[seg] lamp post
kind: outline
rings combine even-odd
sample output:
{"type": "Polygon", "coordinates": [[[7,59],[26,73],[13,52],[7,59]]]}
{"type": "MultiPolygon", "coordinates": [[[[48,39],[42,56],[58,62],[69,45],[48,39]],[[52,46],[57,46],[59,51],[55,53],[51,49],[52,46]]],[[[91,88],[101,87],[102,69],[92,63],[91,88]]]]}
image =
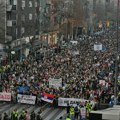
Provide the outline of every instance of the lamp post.
{"type": "Polygon", "coordinates": [[[13,55],[15,55],[15,51],[11,51],[11,62],[13,65],[13,55]]]}
{"type": "Polygon", "coordinates": [[[115,100],[115,104],[117,104],[117,85],[118,81],[117,83],[118,79],[118,58],[119,57],[118,54],[119,56],[118,51],[119,44],[118,46],[119,42],[118,39],[119,41],[119,35],[118,37],[119,33],[119,0],[117,2],[117,13],[116,17],[117,21],[117,28],[116,26],[117,32],[116,45],[116,53],[115,57],[116,55],[115,68],[115,78],[114,91],[115,100]]]}

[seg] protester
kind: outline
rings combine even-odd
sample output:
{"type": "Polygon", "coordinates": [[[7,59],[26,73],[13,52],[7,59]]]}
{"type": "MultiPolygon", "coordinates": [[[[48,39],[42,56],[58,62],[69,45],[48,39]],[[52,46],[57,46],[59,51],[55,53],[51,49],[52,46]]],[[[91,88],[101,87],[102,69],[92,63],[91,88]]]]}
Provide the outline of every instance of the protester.
{"type": "Polygon", "coordinates": [[[70,108],[70,116],[71,120],[74,120],[75,114],[75,110],[73,104],[70,108]]]}
{"type": "Polygon", "coordinates": [[[39,120],[43,120],[40,114],[42,113],[40,112],[37,113],[37,118],[35,119],[39,120]]]}
{"type": "Polygon", "coordinates": [[[0,120],[2,120],[2,114],[0,114],[0,120]]]}
{"type": "Polygon", "coordinates": [[[11,120],[18,120],[18,112],[16,108],[12,113],[11,118],[11,120]]]}
{"type": "MultiPolygon", "coordinates": [[[[19,94],[28,95],[34,95],[38,98],[38,102],[42,102],[41,97],[43,92],[44,92],[55,95],[56,98],[62,97],[67,98],[80,98],[92,101],[95,99],[100,103],[109,103],[111,99],[111,97],[114,93],[115,71],[115,52],[116,39],[114,40],[116,34],[115,31],[111,30],[105,32],[101,35],[85,36],[83,41],[78,41],[78,44],[74,45],[73,46],[70,42],[66,43],[69,45],[65,48],[62,48],[62,46],[60,51],[56,53],[54,52],[49,54],[47,53],[42,54],[42,59],[37,57],[39,55],[33,55],[38,52],[37,51],[31,52],[30,53],[27,58],[22,61],[23,62],[17,61],[16,61],[7,68],[7,66],[1,73],[2,79],[0,82],[0,87],[3,93],[4,92],[11,92],[13,101],[17,100],[16,97],[19,92],[19,94]],[[61,78],[62,82],[61,86],[50,86],[48,81],[52,78],[61,78]],[[94,44],[102,44],[103,46],[102,50],[95,51],[94,48],[94,44]]],[[[120,68],[120,64],[118,60],[118,75],[119,73],[120,68]]],[[[68,109],[67,114],[69,111],[68,109]]]]}
{"type": "Polygon", "coordinates": [[[75,117],[74,115],[75,120],[78,120],[80,115],[80,108],[78,103],[77,105],[74,109],[75,113],[75,117]]]}
{"type": "Polygon", "coordinates": [[[68,116],[70,113],[70,106],[71,105],[67,104],[67,107],[66,110],[68,116]]]}
{"type": "Polygon", "coordinates": [[[29,115],[27,111],[25,111],[25,120],[29,120],[29,115]]]}
{"type": "Polygon", "coordinates": [[[73,120],[68,116],[67,115],[66,120],[73,120]]]}
{"type": "Polygon", "coordinates": [[[7,113],[4,113],[4,115],[3,120],[9,120],[9,117],[7,113]]]}
{"type": "Polygon", "coordinates": [[[30,116],[30,120],[35,120],[36,119],[36,115],[34,111],[33,110],[30,116]]]}

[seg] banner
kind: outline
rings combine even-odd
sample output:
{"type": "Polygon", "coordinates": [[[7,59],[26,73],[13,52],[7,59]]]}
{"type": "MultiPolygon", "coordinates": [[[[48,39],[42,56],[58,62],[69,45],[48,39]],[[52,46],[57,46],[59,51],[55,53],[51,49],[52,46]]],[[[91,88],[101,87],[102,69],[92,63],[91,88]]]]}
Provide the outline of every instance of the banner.
{"type": "Polygon", "coordinates": [[[58,101],[58,106],[64,106],[64,107],[68,105],[66,104],[73,105],[75,108],[76,105],[81,103],[82,104],[84,105],[87,100],[83,99],[71,98],[59,98],[58,101]]]}
{"type": "Polygon", "coordinates": [[[32,104],[35,104],[36,98],[36,96],[27,95],[23,95],[19,94],[18,93],[17,98],[18,103],[32,104]]]}
{"type": "Polygon", "coordinates": [[[78,44],[78,41],[70,41],[70,43],[74,44],[78,44]]]}
{"type": "Polygon", "coordinates": [[[42,95],[41,100],[45,101],[49,103],[53,103],[54,95],[52,94],[46,93],[42,93],[42,95]]]}
{"type": "Polygon", "coordinates": [[[102,50],[102,44],[97,44],[99,45],[95,44],[94,47],[94,51],[98,51],[102,50]]]}
{"type": "Polygon", "coordinates": [[[0,101],[11,101],[11,93],[1,92],[0,93],[0,101]]]}
{"type": "Polygon", "coordinates": [[[53,87],[52,86],[56,88],[62,87],[62,78],[49,78],[49,87],[53,87]]]}
{"type": "Polygon", "coordinates": [[[79,51],[73,51],[72,54],[75,55],[79,55],[79,51]]]}

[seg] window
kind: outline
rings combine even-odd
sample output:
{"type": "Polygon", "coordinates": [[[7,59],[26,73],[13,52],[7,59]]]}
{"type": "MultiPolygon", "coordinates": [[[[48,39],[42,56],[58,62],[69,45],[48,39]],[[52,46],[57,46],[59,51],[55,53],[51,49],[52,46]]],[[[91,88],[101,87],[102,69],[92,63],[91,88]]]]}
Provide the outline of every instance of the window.
{"type": "MultiPolygon", "coordinates": [[[[13,5],[13,0],[8,0],[6,1],[7,5],[13,5]]],[[[0,5],[2,2],[2,0],[0,0],[0,5]]]]}
{"type": "Polygon", "coordinates": [[[37,7],[37,2],[35,2],[35,7],[37,7]]]}
{"type": "MultiPolygon", "coordinates": [[[[7,0],[7,5],[10,5],[10,0],[7,0]]],[[[0,5],[2,2],[3,1],[0,1],[0,5]]]]}
{"type": "Polygon", "coordinates": [[[29,20],[32,20],[32,14],[30,12],[29,16],[29,20]]]}
{"type": "Polygon", "coordinates": [[[21,34],[25,33],[25,28],[23,26],[21,29],[21,34]]]}
{"type": "Polygon", "coordinates": [[[29,1],[29,7],[32,7],[32,1],[29,1]]]}
{"type": "Polygon", "coordinates": [[[13,2],[13,1],[14,0],[10,0],[9,2],[11,6],[13,2]]]}
{"type": "Polygon", "coordinates": [[[18,29],[16,27],[16,36],[18,33],[18,29]]]}
{"type": "Polygon", "coordinates": [[[7,13],[7,20],[11,20],[12,18],[12,17],[11,13],[7,13]]]}
{"type": "Polygon", "coordinates": [[[22,8],[26,7],[25,6],[25,0],[22,0],[22,8]]]}
{"type": "Polygon", "coordinates": [[[17,5],[17,0],[14,0],[13,3],[13,5],[17,5]]]}
{"type": "Polygon", "coordinates": [[[21,20],[22,21],[24,22],[25,20],[25,15],[23,14],[22,13],[21,20]]]}

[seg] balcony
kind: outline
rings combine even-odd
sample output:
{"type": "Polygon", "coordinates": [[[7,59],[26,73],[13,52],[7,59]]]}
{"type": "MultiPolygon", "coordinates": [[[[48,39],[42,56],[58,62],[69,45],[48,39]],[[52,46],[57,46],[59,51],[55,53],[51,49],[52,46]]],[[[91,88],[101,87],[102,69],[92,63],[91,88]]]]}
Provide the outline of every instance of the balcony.
{"type": "Polygon", "coordinates": [[[7,20],[7,27],[11,27],[16,25],[16,21],[14,20],[7,20]]]}
{"type": "Polygon", "coordinates": [[[7,23],[7,27],[12,27],[12,20],[8,20],[7,23]]]}
{"type": "Polygon", "coordinates": [[[7,5],[7,11],[12,11],[12,5],[7,5]]]}
{"type": "Polygon", "coordinates": [[[12,41],[12,36],[8,35],[6,35],[6,39],[7,43],[8,41],[12,41]]]}

